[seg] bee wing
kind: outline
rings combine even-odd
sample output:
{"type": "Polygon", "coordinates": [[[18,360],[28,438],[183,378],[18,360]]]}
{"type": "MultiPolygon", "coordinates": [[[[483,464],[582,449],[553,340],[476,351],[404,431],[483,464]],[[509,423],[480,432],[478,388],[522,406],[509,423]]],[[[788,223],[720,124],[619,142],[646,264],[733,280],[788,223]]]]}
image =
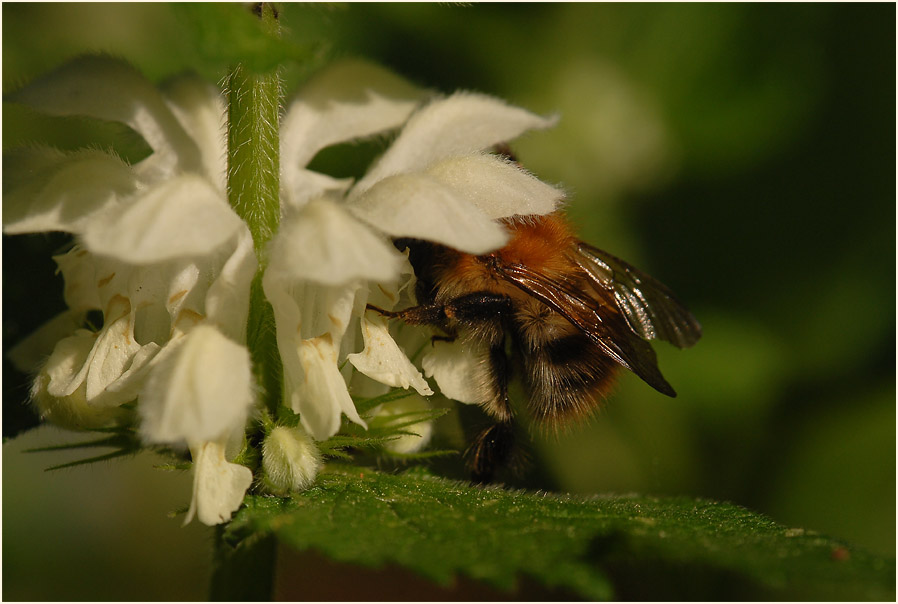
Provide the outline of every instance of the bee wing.
{"type": "Polygon", "coordinates": [[[674,397],[676,393],[660,372],[655,353],[651,346],[631,330],[617,308],[603,305],[596,299],[565,282],[551,277],[520,264],[494,266],[498,274],[528,294],[538,299],[566,318],[614,361],[631,371],[661,393],[674,397]]]}
{"type": "Polygon", "coordinates": [[[698,341],[702,334],[701,326],[696,319],[675,297],[667,287],[650,276],[607,252],[578,241],[575,253],[571,254],[571,259],[585,271],[595,286],[613,294],[616,303],[634,332],[645,339],[659,339],[667,341],[680,348],[690,347],[698,341]]]}

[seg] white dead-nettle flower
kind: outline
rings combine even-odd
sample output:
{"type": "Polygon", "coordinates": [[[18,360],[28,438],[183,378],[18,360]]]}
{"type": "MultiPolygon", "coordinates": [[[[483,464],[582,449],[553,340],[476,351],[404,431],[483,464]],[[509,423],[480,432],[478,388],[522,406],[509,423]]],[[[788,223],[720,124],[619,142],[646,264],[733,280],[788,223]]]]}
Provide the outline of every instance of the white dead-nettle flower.
{"type": "Polygon", "coordinates": [[[300,414],[303,426],[315,439],[325,439],[339,430],[341,412],[362,426],[337,365],[346,360],[363,374],[385,385],[415,389],[420,395],[432,394],[424,378],[395,342],[384,319],[364,310],[369,300],[386,309],[395,308],[402,272],[410,273],[406,259],[390,246],[388,237],[410,237],[432,241],[478,255],[502,247],[508,236],[497,219],[519,214],[545,214],[554,211],[563,193],[487,151],[496,145],[514,139],[528,130],[548,127],[555,122],[483,95],[460,93],[421,104],[424,94],[395,76],[365,63],[350,60],[331,67],[315,78],[289,103],[281,128],[282,227],[271,248],[271,263],[264,277],[264,290],[274,309],[289,405],[300,414]],[[335,179],[305,169],[314,155],[324,147],[397,129],[404,124],[396,140],[358,183],[335,179]],[[355,353],[355,331],[348,328],[360,316],[364,350],[355,353]]]}
{"type": "Polygon", "coordinates": [[[249,355],[244,345],[250,284],[257,267],[249,230],[228,204],[225,189],[224,105],[218,90],[192,77],[177,78],[158,90],[127,64],[109,58],[87,57],[68,64],[13,95],[12,99],[52,115],[81,115],[124,123],[143,137],[154,152],[131,167],[112,154],[91,150],[67,153],[44,147],[28,148],[5,158],[4,196],[3,221],[6,234],[52,231],[73,232],[80,245],[56,259],[65,280],[68,310],[40,329],[11,355],[25,369],[39,369],[32,396],[46,418],[72,428],[97,427],[123,417],[121,405],[137,398],[141,434],[147,442],[190,447],[195,461],[194,501],[191,507],[205,524],[228,520],[252,480],[249,469],[224,461],[224,444],[237,432],[241,434],[253,399],[249,355]],[[104,322],[97,332],[81,328],[86,311],[101,311],[104,322]]]}

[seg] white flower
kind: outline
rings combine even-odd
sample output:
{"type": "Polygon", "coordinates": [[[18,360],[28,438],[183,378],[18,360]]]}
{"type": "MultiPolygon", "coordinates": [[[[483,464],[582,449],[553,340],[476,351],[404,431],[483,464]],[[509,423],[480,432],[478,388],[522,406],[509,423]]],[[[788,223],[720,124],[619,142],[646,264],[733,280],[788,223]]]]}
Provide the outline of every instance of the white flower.
{"type": "MultiPolygon", "coordinates": [[[[125,123],[147,141],[153,154],[131,166],[112,154],[94,150],[67,153],[39,146],[5,156],[3,231],[9,234],[57,230],[74,234],[78,245],[55,259],[64,278],[68,310],[44,325],[10,354],[21,367],[37,371],[32,397],[44,417],[70,427],[89,428],[138,420],[144,442],[189,448],[194,462],[193,498],[188,516],[210,525],[230,519],[253,480],[249,469],[228,461],[241,443],[255,396],[249,354],[245,344],[250,290],[258,266],[249,229],[226,202],[224,107],[220,91],[191,77],[178,78],[157,89],[126,64],[103,56],[73,61],[15,94],[10,99],[54,115],[82,115],[125,123]],[[102,326],[85,329],[89,310],[102,313],[102,326]],[[136,414],[124,404],[137,399],[136,414]]],[[[371,383],[414,389],[418,395],[432,395],[431,387],[394,339],[387,320],[365,310],[369,302],[387,310],[410,301],[412,271],[407,258],[391,245],[391,236],[424,239],[477,255],[502,247],[508,237],[499,218],[554,212],[563,194],[489,151],[496,145],[555,123],[487,96],[465,93],[437,99],[382,69],[360,61],[342,61],[317,74],[289,104],[281,126],[281,224],[267,251],[270,260],[261,284],[274,311],[287,405],[300,416],[301,428],[274,427],[264,444],[263,465],[277,492],[306,488],[315,477],[320,460],[313,442],[337,433],[343,415],[364,427],[347,386],[355,370],[371,383]],[[393,144],[356,184],[307,169],[317,151],[334,144],[400,130],[393,144]]],[[[451,397],[458,363],[424,364],[451,397]]],[[[395,445],[408,452],[426,443],[431,426],[421,423],[420,436],[395,445]]]]}
{"type": "Polygon", "coordinates": [[[15,357],[23,364],[49,354],[38,373],[32,396],[43,415],[70,427],[95,427],[121,418],[119,406],[138,397],[141,433],[147,442],[190,447],[195,459],[194,507],[204,523],[225,521],[250,484],[249,470],[228,469],[236,478],[222,481],[224,441],[235,432],[242,434],[252,400],[249,354],[244,345],[250,287],[257,265],[249,230],[228,204],[225,188],[224,105],[219,91],[193,77],[176,78],[159,91],[125,63],[105,57],[87,57],[71,62],[13,95],[12,99],[53,115],[82,115],[125,123],[143,137],[154,152],[131,167],[113,155],[94,150],[65,153],[39,146],[12,154],[4,166],[16,175],[4,182],[3,231],[9,234],[55,230],[73,233],[81,244],[56,260],[65,279],[68,310],[20,346],[15,357]],[[101,310],[104,322],[98,332],[78,328],[87,310],[101,310]]]}
{"type": "Polygon", "coordinates": [[[380,69],[354,60],[333,65],[314,79],[290,102],[282,126],[281,140],[283,217],[281,229],[271,247],[271,261],[264,278],[264,290],[274,309],[289,405],[300,415],[304,428],[316,439],[328,438],[339,429],[341,412],[361,425],[344,380],[334,367],[344,359],[368,377],[391,386],[412,387],[424,396],[432,393],[425,380],[393,340],[386,321],[373,315],[362,318],[363,351],[355,353],[355,330],[349,331],[350,321],[362,315],[372,292],[396,304],[401,273],[407,261],[390,246],[388,236],[426,239],[474,254],[486,253],[503,245],[508,236],[496,219],[516,214],[544,214],[554,211],[563,194],[502,159],[485,153],[495,145],[515,138],[527,130],[548,127],[554,122],[482,95],[460,93],[419,106],[424,94],[380,69]],[[317,151],[326,146],[396,129],[408,120],[395,142],[356,185],[305,169],[317,151]]]}
{"type": "MultiPolygon", "coordinates": [[[[385,446],[392,451],[401,454],[409,454],[419,451],[428,445],[433,433],[433,421],[425,420],[410,425],[402,429],[408,434],[403,434],[394,440],[387,442],[385,446]]],[[[421,396],[414,395],[383,404],[377,414],[379,420],[393,423],[408,422],[410,416],[428,411],[431,407],[421,396]]]]}

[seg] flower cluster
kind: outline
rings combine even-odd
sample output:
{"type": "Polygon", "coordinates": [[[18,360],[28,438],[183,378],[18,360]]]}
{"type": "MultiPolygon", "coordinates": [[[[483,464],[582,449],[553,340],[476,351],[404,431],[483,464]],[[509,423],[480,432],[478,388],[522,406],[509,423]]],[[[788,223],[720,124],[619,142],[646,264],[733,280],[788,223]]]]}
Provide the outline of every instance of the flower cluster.
{"type": "MultiPolygon", "coordinates": [[[[85,57],[66,65],[13,95],[13,100],[52,115],[82,115],[124,123],[144,138],[153,153],[131,166],[112,154],[91,149],[65,153],[42,145],[14,151],[4,157],[3,231],[8,234],[60,231],[71,233],[77,244],[55,259],[64,278],[67,308],[10,352],[19,367],[36,373],[31,397],[43,418],[69,429],[91,429],[115,425],[135,426],[145,444],[189,449],[194,464],[194,495],[188,516],[212,525],[229,519],[253,481],[251,469],[232,461],[244,446],[246,425],[260,413],[246,336],[251,284],[259,268],[249,228],[229,205],[226,190],[226,115],[222,92],[194,77],[178,77],[157,89],[127,64],[105,57],[85,57]],[[102,313],[102,326],[92,326],[85,319],[89,311],[102,313]]],[[[283,405],[297,415],[300,423],[269,428],[263,445],[260,484],[277,495],[309,486],[322,462],[315,444],[337,433],[343,416],[364,427],[349,391],[376,394],[393,387],[414,389],[422,397],[434,393],[381,316],[364,312],[368,303],[390,310],[410,299],[413,276],[408,260],[391,245],[390,237],[414,237],[479,255],[501,247],[508,237],[497,219],[519,214],[544,214],[554,211],[563,194],[488,150],[529,130],[548,127],[554,122],[480,94],[433,95],[374,65],[349,59],[332,65],[311,79],[288,103],[281,121],[281,227],[268,247],[262,287],[273,309],[283,373],[283,405]],[[397,132],[395,140],[357,183],[307,169],[315,154],[330,145],[397,132]]],[[[424,358],[424,367],[446,396],[463,400],[464,357],[443,351],[424,358]]],[[[430,428],[424,426],[416,442],[403,442],[406,451],[423,445],[430,428]]]]}

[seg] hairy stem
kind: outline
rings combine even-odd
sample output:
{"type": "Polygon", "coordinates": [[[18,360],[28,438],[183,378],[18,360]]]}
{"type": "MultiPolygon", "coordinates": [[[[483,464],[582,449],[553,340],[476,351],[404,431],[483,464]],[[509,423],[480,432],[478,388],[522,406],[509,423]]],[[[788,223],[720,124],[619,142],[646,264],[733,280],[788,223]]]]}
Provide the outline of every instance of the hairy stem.
{"type": "MultiPolygon", "coordinates": [[[[252,284],[250,309],[247,331],[247,344],[251,352],[257,381],[261,388],[264,406],[274,413],[280,403],[282,368],[277,348],[273,311],[262,291],[261,276],[267,264],[266,245],[277,230],[280,212],[279,203],[279,133],[280,80],[277,72],[262,74],[252,73],[240,64],[231,69],[228,82],[228,193],[230,204],[247,224],[252,235],[260,268],[252,284]]],[[[277,14],[270,4],[264,3],[253,8],[273,35],[278,35],[277,14]]]]}

